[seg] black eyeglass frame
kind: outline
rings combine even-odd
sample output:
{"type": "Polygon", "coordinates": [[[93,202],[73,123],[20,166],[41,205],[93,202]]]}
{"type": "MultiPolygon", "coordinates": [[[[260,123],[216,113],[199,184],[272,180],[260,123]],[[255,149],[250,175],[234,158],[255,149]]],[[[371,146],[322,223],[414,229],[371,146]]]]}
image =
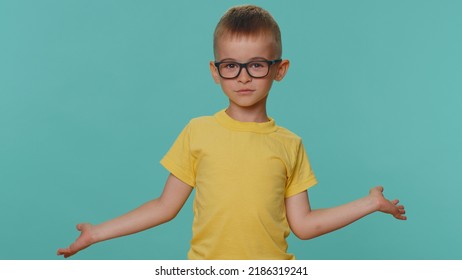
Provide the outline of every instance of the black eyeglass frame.
{"type": "Polygon", "coordinates": [[[219,75],[224,79],[233,79],[237,78],[240,74],[243,68],[246,70],[248,75],[253,78],[262,78],[266,77],[269,73],[270,69],[271,66],[277,63],[282,61],[282,59],[277,59],[275,60],[258,60],[250,61],[246,63],[241,63],[230,61],[229,61],[214,62],[214,64],[217,69],[219,75]],[[251,74],[250,73],[247,67],[247,65],[252,63],[256,63],[258,62],[263,63],[267,63],[268,65],[268,72],[263,76],[256,77],[251,74]],[[219,66],[224,63],[232,63],[238,65],[239,65],[239,70],[237,74],[233,77],[225,77],[221,74],[219,66]]]}

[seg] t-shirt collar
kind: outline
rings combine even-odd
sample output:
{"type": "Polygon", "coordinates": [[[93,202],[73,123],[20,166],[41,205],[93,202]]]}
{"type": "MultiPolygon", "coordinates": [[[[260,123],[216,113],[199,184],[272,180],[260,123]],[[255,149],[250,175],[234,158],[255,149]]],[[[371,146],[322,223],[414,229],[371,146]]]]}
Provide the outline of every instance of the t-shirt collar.
{"type": "Polygon", "coordinates": [[[218,123],[227,128],[238,131],[248,132],[265,133],[269,133],[274,132],[277,128],[274,119],[269,117],[269,121],[260,123],[256,122],[244,122],[238,121],[230,117],[225,111],[225,108],[214,115],[218,123]]]}

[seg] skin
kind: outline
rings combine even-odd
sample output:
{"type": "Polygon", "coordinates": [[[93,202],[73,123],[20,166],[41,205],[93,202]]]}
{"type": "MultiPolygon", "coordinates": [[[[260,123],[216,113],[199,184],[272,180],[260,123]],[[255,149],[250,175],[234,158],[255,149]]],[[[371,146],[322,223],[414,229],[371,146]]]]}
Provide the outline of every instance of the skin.
{"type": "MultiPolygon", "coordinates": [[[[98,225],[83,223],[76,225],[80,235],[69,247],[58,249],[57,254],[67,258],[96,243],[106,240],[142,231],[169,221],[176,216],[192,192],[192,187],[170,174],[160,197],[150,201],[131,211],[121,216],[98,225]]],[[[379,211],[391,215],[399,220],[406,220],[404,206],[398,204],[399,200],[387,200],[383,194],[383,187],[378,186],[371,189],[368,195],[357,200],[332,208],[312,210],[310,206],[307,190],[285,199],[287,218],[290,227],[294,234],[301,239],[310,239],[344,227],[369,214],[379,211]]],[[[229,105],[226,111],[229,116],[236,120],[246,122],[268,122],[266,104],[273,81],[282,81],[289,67],[289,60],[284,60],[279,63],[271,66],[269,76],[257,79],[250,77],[244,69],[236,79],[223,79],[219,76],[214,64],[210,61],[210,68],[212,76],[215,82],[220,85],[224,93],[229,98],[229,105]]],[[[219,40],[216,55],[216,61],[231,60],[242,63],[258,58],[263,58],[269,60],[277,59],[272,39],[264,36],[254,37],[242,37],[224,37],[219,40]]]]}

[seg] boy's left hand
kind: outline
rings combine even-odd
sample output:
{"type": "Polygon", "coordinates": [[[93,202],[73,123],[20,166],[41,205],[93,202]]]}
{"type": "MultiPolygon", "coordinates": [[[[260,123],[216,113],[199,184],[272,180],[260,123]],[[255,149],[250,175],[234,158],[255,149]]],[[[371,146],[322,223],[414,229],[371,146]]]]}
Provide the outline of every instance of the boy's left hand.
{"type": "Polygon", "coordinates": [[[383,190],[384,190],[382,186],[379,186],[372,188],[369,193],[369,196],[374,199],[377,203],[378,207],[378,211],[379,211],[393,215],[396,219],[402,220],[406,220],[407,218],[405,215],[405,210],[403,205],[398,205],[399,201],[400,200],[394,199],[396,200],[390,200],[386,199],[383,195],[383,190]]]}

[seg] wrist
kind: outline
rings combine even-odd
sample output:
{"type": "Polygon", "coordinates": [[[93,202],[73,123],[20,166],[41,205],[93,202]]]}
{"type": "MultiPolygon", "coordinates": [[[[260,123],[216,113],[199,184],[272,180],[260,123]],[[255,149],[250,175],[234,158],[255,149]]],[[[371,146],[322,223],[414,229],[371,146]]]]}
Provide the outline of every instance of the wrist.
{"type": "Polygon", "coordinates": [[[367,201],[368,208],[370,211],[370,213],[376,212],[380,210],[380,202],[378,198],[377,197],[370,194],[366,197],[367,201]]]}
{"type": "Polygon", "coordinates": [[[90,244],[94,244],[105,240],[105,239],[99,229],[99,228],[98,224],[97,226],[93,226],[89,229],[88,234],[88,241],[90,244]]]}

